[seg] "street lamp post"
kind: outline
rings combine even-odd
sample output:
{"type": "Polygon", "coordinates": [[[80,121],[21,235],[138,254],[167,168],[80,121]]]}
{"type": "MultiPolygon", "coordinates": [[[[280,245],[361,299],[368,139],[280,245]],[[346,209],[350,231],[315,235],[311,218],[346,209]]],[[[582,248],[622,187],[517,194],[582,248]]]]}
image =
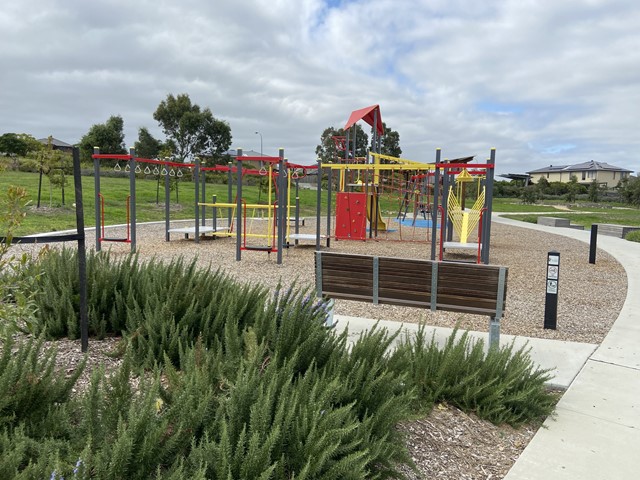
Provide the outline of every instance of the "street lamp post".
{"type": "Polygon", "coordinates": [[[254,133],[260,135],[260,155],[262,158],[263,154],[263,137],[261,133],[257,131],[254,133]]]}

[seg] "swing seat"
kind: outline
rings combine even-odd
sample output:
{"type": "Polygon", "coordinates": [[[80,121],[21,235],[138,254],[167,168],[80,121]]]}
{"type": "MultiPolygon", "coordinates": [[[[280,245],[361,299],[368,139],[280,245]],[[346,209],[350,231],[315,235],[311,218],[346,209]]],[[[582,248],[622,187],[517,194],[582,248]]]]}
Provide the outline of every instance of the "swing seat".
{"type": "Polygon", "coordinates": [[[127,243],[131,243],[131,240],[128,238],[110,238],[105,237],[98,239],[103,242],[116,242],[127,243]]]}
{"type": "Polygon", "coordinates": [[[244,246],[243,249],[246,250],[265,251],[269,253],[273,251],[274,251],[273,247],[267,246],[244,246]]]}

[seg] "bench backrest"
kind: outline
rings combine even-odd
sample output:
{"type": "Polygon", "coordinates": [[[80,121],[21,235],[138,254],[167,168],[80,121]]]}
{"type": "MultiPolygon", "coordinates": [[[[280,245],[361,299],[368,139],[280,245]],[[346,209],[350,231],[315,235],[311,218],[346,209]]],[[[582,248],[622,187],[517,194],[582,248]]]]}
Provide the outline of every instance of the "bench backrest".
{"type": "Polygon", "coordinates": [[[396,258],[324,252],[317,251],[316,256],[316,285],[317,295],[332,298],[365,301],[383,304],[389,304],[493,316],[498,319],[502,317],[506,296],[507,268],[499,266],[396,258]]]}

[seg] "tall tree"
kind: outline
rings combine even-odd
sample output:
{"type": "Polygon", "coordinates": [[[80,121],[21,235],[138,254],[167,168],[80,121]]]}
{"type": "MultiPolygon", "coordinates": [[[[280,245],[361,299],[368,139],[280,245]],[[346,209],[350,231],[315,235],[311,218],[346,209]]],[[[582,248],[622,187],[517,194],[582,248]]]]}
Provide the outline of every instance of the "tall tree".
{"type": "Polygon", "coordinates": [[[162,142],[159,140],[153,137],[146,127],[140,127],[138,134],[138,139],[134,144],[136,156],[144,158],[157,158],[162,147],[162,142]]]}
{"type": "Polygon", "coordinates": [[[216,119],[211,112],[209,108],[205,108],[202,114],[203,118],[202,132],[203,140],[199,154],[213,159],[213,163],[226,163],[227,161],[225,154],[230,148],[232,140],[231,130],[229,124],[222,120],[216,119]]]}
{"type": "MultiPolygon", "coordinates": [[[[323,163],[332,161],[338,158],[344,158],[345,154],[343,150],[339,152],[332,137],[339,136],[347,136],[344,128],[336,129],[332,126],[324,130],[320,138],[321,142],[315,149],[316,156],[321,159],[323,163]]],[[[368,136],[359,124],[356,124],[356,157],[365,157],[368,149],[368,136]]],[[[353,138],[350,138],[350,151],[353,147],[353,138]]]]}
{"type": "Polygon", "coordinates": [[[164,132],[175,146],[175,154],[182,162],[197,155],[217,156],[228,149],[231,142],[231,131],[229,125],[225,122],[215,119],[209,108],[202,109],[197,104],[193,104],[187,94],[180,94],[176,96],[169,94],[166,99],[161,102],[154,113],[154,119],[158,121],[164,132]]]}
{"type": "Polygon", "coordinates": [[[93,125],[80,141],[80,149],[82,161],[89,161],[94,147],[99,147],[101,152],[113,154],[121,154],[126,153],[123,128],[124,124],[122,117],[118,115],[110,117],[104,124],[97,124],[93,125]]]}
{"type": "Polygon", "coordinates": [[[389,128],[384,121],[383,124],[383,128],[384,132],[381,138],[381,154],[388,155],[396,157],[400,157],[402,153],[402,150],[400,146],[400,136],[398,132],[389,128]]]}

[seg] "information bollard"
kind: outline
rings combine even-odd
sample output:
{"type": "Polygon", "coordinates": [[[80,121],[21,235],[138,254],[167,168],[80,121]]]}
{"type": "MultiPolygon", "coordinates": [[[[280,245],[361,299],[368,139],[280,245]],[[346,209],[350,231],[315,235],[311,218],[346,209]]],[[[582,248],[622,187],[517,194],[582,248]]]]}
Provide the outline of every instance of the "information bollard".
{"type": "Polygon", "coordinates": [[[558,290],[559,284],[560,253],[556,251],[550,251],[548,254],[547,264],[546,289],[544,323],[544,329],[556,329],[557,321],[558,290]]]}

